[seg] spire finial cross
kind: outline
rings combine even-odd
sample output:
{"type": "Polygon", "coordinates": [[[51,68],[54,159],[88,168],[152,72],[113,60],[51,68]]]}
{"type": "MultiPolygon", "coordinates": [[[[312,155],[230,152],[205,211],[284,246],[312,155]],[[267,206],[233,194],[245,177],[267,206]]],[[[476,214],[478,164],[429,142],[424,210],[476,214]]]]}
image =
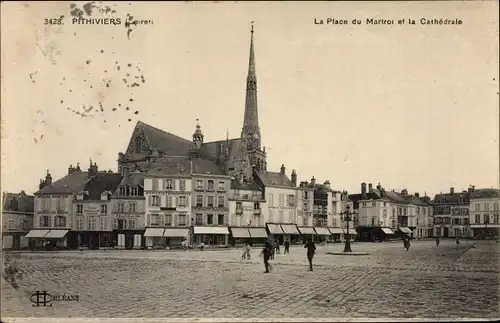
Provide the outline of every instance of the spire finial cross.
{"type": "Polygon", "coordinates": [[[253,34],[254,30],[254,21],[251,21],[251,31],[253,34]]]}

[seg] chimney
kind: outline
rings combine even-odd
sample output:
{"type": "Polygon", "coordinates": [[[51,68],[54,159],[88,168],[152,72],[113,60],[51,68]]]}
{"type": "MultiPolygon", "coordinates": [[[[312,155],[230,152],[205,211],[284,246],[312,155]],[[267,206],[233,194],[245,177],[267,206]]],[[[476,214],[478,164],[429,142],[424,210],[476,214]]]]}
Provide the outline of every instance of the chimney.
{"type": "Polygon", "coordinates": [[[366,199],[367,192],[366,189],[366,183],[364,182],[362,183],[361,184],[361,191],[362,199],[366,199]]]}
{"type": "Polygon", "coordinates": [[[53,184],[52,183],[52,177],[49,171],[50,170],[47,170],[47,174],[45,180],[45,186],[53,184]]]}
{"type": "Polygon", "coordinates": [[[472,186],[472,192],[476,191],[475,190],[475,186],[473,184],[472,186]]]}
{"type": "Polygon", "coordinates": [[[450,187],[450,195],[453,195],[454,193],[454,187],[450,187]]]}
{"type": "Polygon", "coordinates": [[[283,163],[280,169],[281,174],[285,175],[286,168],[285,167],[283,163]]]}
{"type": "Polygon", "coordinates": [[[295,187],[297,186],[297,174],[295,170],[292,170],[291,179],[291,180],[295,187]]]}
{"type": "Polygon", "coordinates": [[[330,181],[328,180],[326,180],[323,185],[327,188],[330,189],[331,189],[330,181]]]}
{"type": "Polygon", "coordinates": [[[76,171],[76,170],[72,165],[71,163],[68,169],[68,175],[69,175],[76,171]]]}
{"type": "Polygon", "coordinates": [[[403,196],[407,196],[408,194],[408,192],[406,188],[402,190],[401,193],[403,196]]]}
{"type": "Polygon", "coordinates": [[[369,183],[368,186],[368,191],[370,194],[373,190],[373,188],[372,183],[369,183]]]}
{"type": "Polygon", "coordinates": [[[311,184],[314,185],[316,184],[316,180],[314,176],[311,178],[311,184]]]}
{"type": "Polygon", "coordinates": [[[415,197],[419,198],[419,193],[417,192],[413,195],[415,195],[415,197]]]}
{"type": "Polygon", "coordinates": [[[377,186],[376,185],[377,190],[381,191],[382,189],[380,182],[379,182],[377,186]]]}
{"type": "Polygon", "coordinates": [[[96,176],[98,172],[98,167],[96,163],[92,164],[92,162],[90,159],[90,166],[88,170],[88,178],[90,178],[96,176]]]}

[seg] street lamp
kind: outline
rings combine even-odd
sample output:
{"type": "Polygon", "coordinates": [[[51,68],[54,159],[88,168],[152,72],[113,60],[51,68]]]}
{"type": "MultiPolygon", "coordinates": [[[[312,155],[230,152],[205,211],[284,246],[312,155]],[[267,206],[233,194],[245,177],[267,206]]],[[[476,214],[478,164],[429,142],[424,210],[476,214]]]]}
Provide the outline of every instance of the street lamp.
{"type": "Polygon", "coordinates": [[[351,212],[350,209],[350,205],[347,205],[345,211],[340,213],[340,215],[344,216],[344,220],[347,224],[347,233],[346,231],[347,237],[345,243],[344,251],[345,253],[350,252],[352,252],[350,242],[349,226],[349,222],[352,221],[352,216],[356,214],[355,212],[351,212]]]}

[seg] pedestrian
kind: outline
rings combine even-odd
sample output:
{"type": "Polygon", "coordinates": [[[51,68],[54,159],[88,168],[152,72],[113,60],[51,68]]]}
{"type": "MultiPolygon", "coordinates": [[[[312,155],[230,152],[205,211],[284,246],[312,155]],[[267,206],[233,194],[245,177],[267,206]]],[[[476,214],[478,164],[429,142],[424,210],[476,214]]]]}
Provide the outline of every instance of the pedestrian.
{"type": "Polygon", "coordinates": [[[285,246],[284,254],[289,254],[290,242],[289,240],[286,240],[284,244],[285,246]]]}
{"type": "Polygon", "coordinates": [[[243,248],[243,252],[241,258],[241,260],[250,260],[250,247],[247,242],[243,248]]]}
{"type": "Polygon", "coordinates": [[[316,247],[314,243],[310,238],[304,246],[304,248],[307,248],[307,258],[309,262],[309,271],[313,271],[313,267],[312,262],[316,249],[316,247]]]}
{"type": "Polygon", "coordinates": [[[404,246],[406,249],[408,251],[410,247],[410,241],[408,236],[406,235],[405,234],[404,241],[404,246]]]}
{"type": "Polygon", "coordinates": [[[436,246],[438,247],[440,243],[440,240],[439,235],[436,239],[436,246]]]}
{"type": "Polygon", "coordinates": [[[186,247],[186,240],[182,240],[181,245],[181,250],[184,251],[185,251],[186,247]]]}
{"type": "Polygon", "coordinates": [[[459,238],[459,237],[456,237],[456,243],[457,249],[460,243],[459,238]]]}
{"type": "Polygon", "coordinates": [[[265,272],[263,273],[270,273],[271,270],[272,272],[272,267],[269,263],[269,261],[271,254],[272,250],[274,249],[272,245],[268,242],[266,242],[266,244],[262,250],[261,254],[263,257],[263,259],[265,267],[265,272]]]}
{"type": "Polygon", "coordinates": [[[275,244],[276,248],[276,254],[279,254],[280,252],[280,241],[278,240],[277,239],[275,244]]]}
{"type": "Polygon", "coordinates": [[[200,244],[200,246],[199,246],[201,251],[205,250],[204,249],[204,244],[203,240],[200,244]]]}

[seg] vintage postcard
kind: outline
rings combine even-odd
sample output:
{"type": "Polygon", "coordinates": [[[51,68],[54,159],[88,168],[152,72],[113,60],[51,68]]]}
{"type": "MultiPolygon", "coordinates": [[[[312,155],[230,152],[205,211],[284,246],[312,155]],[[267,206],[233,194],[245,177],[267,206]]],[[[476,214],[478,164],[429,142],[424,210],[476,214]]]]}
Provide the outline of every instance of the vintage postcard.
{"type": "Polygon", "coordinates": [[[1,251],[1,322],[89,321],[138,322],[203,322],[474,321],[499,319],[500,227],[499,140],[499,1],[185,2],[18,1],[1,3],[1,251]]]}

